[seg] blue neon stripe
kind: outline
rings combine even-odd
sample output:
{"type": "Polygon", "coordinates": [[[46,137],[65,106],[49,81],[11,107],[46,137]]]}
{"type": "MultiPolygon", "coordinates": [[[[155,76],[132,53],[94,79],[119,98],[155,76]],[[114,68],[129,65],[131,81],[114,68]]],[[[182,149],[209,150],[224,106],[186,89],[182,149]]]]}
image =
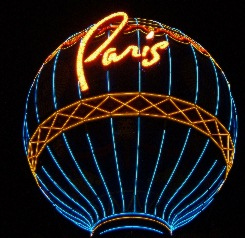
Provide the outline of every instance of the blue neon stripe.
{"type": "MultiPolygon", "coordinates": [[[[214,167],[217,162],[218,161],[215,161],[204,177],[203,177],[201,181],[200,180],[196,187],[192,189],[192,191],[188,194],[179,202],[178,206],[185,200],[193,194],[197,189],[205,180],[211,172],[212,171],[214,167]]],[[[172,224],[175,223],[175,219],[182,213],[186,210],[191,206],[198,202],[199,201],[208,193],[208,190],[205,190],[207,191],[203,191],[205,192],[197,198],[191,203],[189,204],[175,215],[172,220],[173,221],[168,221],[172,224]]]]}
{"type": "Polygon", "coordinates": [[[92,217],[88,211],[76,201],[65,192],[57,183],[58,182],[55,182],[51,176],[43,166],[42,169],[47,176],[50,180],[60,192],[62,192],[68,199],[74,203],[79,207],[89,216],[90,220],[89,224],[91,225],[91,223],[93,224],[94,222],[92,217]]]}
{"type": "Polygon", "coordinates": [[[165,234],[162,231],[152,228],[144,226],[135,226],[131,225],[133,226],[120,226],[111,228],[106,230],[102,232],[100,232],[100,235],[103,234],[114,231],[118,230],[129,229],[134,229],[147,230],[155,232],[161,234],[165,234]]]}
{"type": "Polygon", "coordinates": [[[73,216],[62,209],[58,207],[56,207],[56,210],[62,215],[75,224],[81,228],[90,232],[91,232],[91,228],[86,226],[85,226],[79,222],[77,222],[73,216]]]}
{"type": "MultiPolygon", "coordinates": [[[[59,53],[60,55],[60,50],[59,50],[56,55],[53,67],[52,80],[52,87],[53,101],[55,110],[59,109],[58,108],[58,106],[56,96],[56,89],[55,85],[56,73],[56,66],[58,61],[59,53]]],[[[66,138],[65,133],[62,133],[65,144],[70,154],[78,169],[80,173],[81,174],[83,175],[83,174],[80,169],[72,152],[68,143],[68,141],[66,138]]],[[[101,201],[97,195],[94,190],[88,182],[88,181],[89,180],[85,179],[86,182],[95,194],[97,198],[102,206],[103,211],[104,209],[103,205],[101,201]]],[[[93,210],[95,211],[97,218],[98,220],[99,218],[99,217],[96,209],[93,206],[93,210]]],[[[73,184],[72,186],[80,193],[75,185],[72,183],[73,184]]],[[[88,199],[82,194],[81,194],[84,199],[88,201],[88,199]]],[[[64,174],[66,178],[70,181],[63,171],[62,169],[62,174],[64,174]]],[[[60,168],[57,161],[57,164],[59,168],[60,168]]],[[[81,93],[79,93],[79,96],[81,96],[81,93]]],[[[78,81],[78,85],[79,87],[79,83],[78,81]]],[[[81,90],[77,91],[80,92],[81,90]]],[[[84,175],[83,177],[83,178],[85,177],[84,175]]],[[[105,215],[105,210],[104,213],[105,215]]],[[[53,155],[52,157],[54,157],[53,155]]]]}
{"type": "Polygon", "coordinates": [[[27,157],[28,153],[28,142],[30,138],[28,124],[27,118],[28,116],[28,108],[29,100],[32,89],[33,88],[35,83],[36,83],[36,78],[35,78],[28,92],[26,100],[24,116],[23,127],[22,133],[23,137],[23,141],[24,149],[27,157]]]}
{"type": "MultiPolygon", "coordinates": [[[[82,171],[75,158],[75,156],[74,156],[69,144],[66,138],[65,133],[63,133],[63,138],[66,144],[68,150],[74,163],[75,163],[76,167],[78,170],[80,174],[90,189],[96,197],[96,198],[99,202],[101,206],[103,212],[103,216],[106,216],[106,214],[104,206],[100,198],[94,189],[92,185],[91,185],[86,177],[82,171]]],[[[98,220],[98,217],[97,218],[98,220]]]]}
{"type": "MultiPolygon", "coordinates": [[[[95,213],[98,220],[98,213],[97,211],[92,204],[88,199],[88,198],[81,193],[78,188],[74,185],[66,174],[60,166],[58,162],[55,158],[55,157],[52,152],[49,146],[47,146],[49,152],[53,160],[59,169],[62,174],[69,183],[78,193],[91,207],[95,213]]],[[[55,84],[56,74],[56,67],[58,60],[58,56],[59,58],[60,51],[58,51],[55,58],[53,67],[52,80],[52,89],[53,101],[55,110],[57,110],[58,104],[57,106],[56,93],[56,88],[55,84]]],[[[68,150],[69,151],[70,151],[69,149],[67,140],[65,140],[65,144],[68,150]]],[[[63,132],[63,139],[64,137],[65,136],[63,132]]]]}
{"type": "MultiPolygon", "coordinates": [[[[224,167],[218,176],[212,184],[209,189],[208,189],[201,195],[191,203],[189,204],[175,215],[171,223],[172,224],[174,224],[178,222],[180,218],[178,218],[181,214],[191,206],[195,204],[199,201],[212,189],[223,174],[226,168],[225,165],[224,167]],[[174,220],[178,219],[177,220],[177,221],[174,220]]],[[[217,162],[216,160],[210,169],[209,169],[207,173],[194,189],[186,196],[186,198],[190,196],[197,188],[200,184],[204,182],[204,181],[208,176],[211,171],[214,167],[217,162]]],[[[214,189],[214,192],[217,192],[217,189],[214,189]]],[[[221,182],[218,184],[223,184],[222,183],[222,180],[221,182]]],[[[218,187],[219,189],[220,185],[218,187]]]]}
{"type": "Polygon", "coordinates": [[[182,217],[181,218],[179,222],[174,225],[175,227],[184,222],[186,225],[186,221],[190,222],[192,220],[198,215],[212,202],[214,198],[212,197],[216,194],[215,193],[213,194],[207,199],[201,203],[200,204],[200,205],[196,207],[192,210],[187,213],[182,217]]]}
{"type": "MultiPolygon", "coordinates": [[[[189,136],[191,131],[191,128],[189,128],[188,131],[183,147],[180,154],[177,162],[171,175],[165,186],[164,190],[162,191],[161,196],[162,196],[165,189],[167,187],[171,180],[174,175],[177,168],[181,159],[187,144],[188,140],[189,140],[189,136]]],[[[165,207],[162,214],[163,220],[165,215],[165,213],[164,215],[165,209],[165,207]]]]}
{"type": "MultiPolygon", "coordinates": [[[[156,203],[154,213],[156,216],[157,208],[157,207],[162,197],[164,192],[169,184],[172,178],[175,173],[176,170],[182,157],[182,155],[185,149],[185,147],[189,138],[190,133],[191,129],[192,128],[189,128],[187,134],[184,144],[179,157],[177,163],[176,163],[174,168],[170,176],[161,193],[156,203]]],[[[164,219],[164,215],[163,213],[163,217],[164,219]]]]}
{"type": "MultiPolygon", "coordinates": [[[[224,181],[220,181],[212,193],[197,207],[199,209],[194,209],[191,211],[187,213],[179,219],[178,220],[176,223],[178,228],[179,227],[182,226],[194,219],[197,215],[207,208],[214,199],[215,194],[216,194],[223,182],[224,181]],[[181,219],[182,219],[187,216],[194,212],[194,210],[198,210],[195,214],[190,217],[187,218],[181,221],[181,219]]],[[[225,167],[221,172],[217,179],[213,182],[212,187],[215,184],[223,173],[225,169],[225,167]]],[[[205,191],[207,192],[210,190],[208,189],[205,191]]],[[[176,228],[176,225],[174,225],[175,226],[176,228]]]]}
{"type": "Polygon", "coordinates": [[[135,178],[134,196],[134,212],[136,212],[136,203],[137,189],[138,173],[139,157],[139,152],[140,136],[140,117],[138,117],[138,123],[137,138],[137,146],[136,159],[136,163],[135,178]]]}
{"type": "Polygon", "coordinates": [[[236,106],[234,102],[234,100],[232,97],[231,101],[232,99],[233,110],[234,108],[234,113],[236,115],[232,116],[234,117],[233,122],[234,138],[233,136],[234,149],[234,153],[235,155],[235,150],[237,141],[238,131],[238,119],[237,115],[236,106]]]}
{"type": "Polygon", "coordinates": [[[56,68],[57,63],[60,52],[60,49],[56,55],[53,67],[52,80],[52,87],[53,101],[55,110],[57,110],[57,102],[56,95],[55,84],[56,68]]]}
{"type": "Polygon", "coordinates": [[[60,166],[52,152],[49,146],[47,146],[48,151],[59,170],[62,174],[63,176],[66,180],[78,194],[82,197],[93,210],[96,215],[96,216],[98,220],[98,215],[97,211],[87,197],[83,195],[80,191],[69,178],[60,166]]]}
{"type": "MultiPolygon", "coordinates": [[[[199,163],[201,160],[204,154],[204,152],[205,152],[210,141],[209,138],[206,142],[206,143],[198,159],[190,172],[187,176],[183,183],[182,183],[170,199],[166,206],[166,208],[171,201],[177,194],[187,182],[191,177],[191,176],[199,163]]],[[[171,210],[171,211],[168,217],[168,222],[169,222],[171,217],[173,213],[177,208],[180,204],[183,199],[172,209],[171,210]]]]}
{"type": "MultiPolygon", "coordinates": [[[[83,229],[88,230],[86,231],[90,231],[92,229],[88,226],[83,224],[84,222],[80,220],[79,221],[79,222],[76,221],[72,219],[68,216],[63,214],[61,211],[65,211],[64,210],[60,208],[57,204],[53,203],[51,199],[47,196],[46,195],[44,191],[43,192],[42,188],[40,188],[41,191],[44,195],[50,202],[55,208],[56,210],[67,218],[75,224],[82,228],[83,229]]],[[[68,213],[69,215],[73,217],[71,214],[68,213]]],[[[79,219],[75,217],[74,217],[74,218],[79,219]]]]}
{"type": "Polygon", "coordinates": [[[37,104],[38,106],[37,102],[38,86],[40,75],[40,73],[39,73],[36,79],[35,96],[34,101],[35,99],[35,104],[36,116],[38,124],[40,123],[39,114],[37,104]]]}
{"type": "Polygon", "coordinates": [[[179,228],[185,225],[195,218],[196,217],[204,210],[207,208],[214,199],[212,196],[211,198],[210,198],[202,205],[202,209],[201,209],[196,213],[192,216],[188,218],[174,226],[174,230],[175,229],[179,228]]]}
{"type": "MultiPolygon", "coordinates": [[[[192,45],[190,45],[193,55],[195,64],[196,74],[195,80],[196,82],[196,87],[194,103],[196,104],[198,99],[199,83],[199,75],[198,62],[196,56],[195,50],[192,45]]],[[[184,185],[188,179],[191,174],[192,174],[193,170],[192,170],[190,174],[189,174],[185,180],[181,185],[170,198],[166,204],[163,210],[163,212],[162,216],[164,217],[166,213],[166,211],[170,203],[179,191],[184,185]]],[[[184,151],[189,137],[189,134],[191,130],[191,128],[190,128],[183,147],[181,152],[180,156],[176,165],[178,165],[179,162],[181,157],[182,157],[184,151]]],[[[200,156],[194,168],[196,167],[201,158],[200,156]]],[[[206,145],[205,148],[206,150],[206,145]]],[[[204,152],[203,150],[203,152],[202,155],[204,152]]]]}
{"type": "MultiPolygon", "coordinates": [[[[141,92],[141,62],[138,62],[138,91],[141,92]]],[[[137,30],[137,41],[139,52],[140,54],[140,49],[141,45],[140,40],[140,32],[141,31],[137,30]]],[[[137,25],[138,25],[138,21],[136,17],[135,20],[137,25]]]]}
{"type": "Polygon", "coordinates": [[[111,126],[112,138],[113,142],[114,154],[115,159],[116,167],[118,178],[118,179],[120,190],[122,202],[122,210],[124,213],[125,209],[125,205],[124,196],[122,185],[120,174],[120,171],[118,161],[117,152],[114,133],[113,119],[111,117],[110,119],[111,126]]]}
{"type": "MultiPolygon", "coordinates": [[[[134,194],[134,212],[136,212],[137,189],[138,175],[139,156],[139,152],[140,136],[140,117],[138,117],[137,123],[138,121],[137,132],[137,143],[136,160],[136,164],[135,177],[134,194]]],[[[138,91],[141,92],[141,64],[139,61],[138,66],[138,91]]],[[[140,54],[140,32],[141,31],[137,30],[137,39],[139,52],[140,54]]],[[[135,20],[137,25],[138,25],[138,21],[136,17],[135,20]]]]}
{"type": "Polygon", "coordinates": [[[238,125],[237,112],[235,103],[231,93],[230,84],[227,79],[225,74],[222,70],[222,73],[225,79],[227,84],[230,97],[230,119],[228,129],[229,131],[232,130],[233,138],[232,138],[234,145],[234,149],[236,146],[237,135],[238,129],[238,125]],[[233,127],[232,129],[230,128],[233,127]]]}
{"type": "Polygon", "coordinates": [[[166,130],[164,130],[162,136],[162,138],[159,150],[158,156],[154,170],[150,184],[148,189],[147,194],[145,201],[145,212],[147,212],[147,208],[148,198],[150,194],[151,189],[155,176],[158,166],[161,156],[162,152],[163,144],[165,136],[166,130]]]}
{"type": "Polygon", "coordinates": [[[55,206],[56,210],[59,210],[61,214],[68,218],[69,218],[69,220],[73,221],[73,222],[81,227],[82,225],[83,229],[85,229],[90,230],[91,228],[87,226],[84,226],[83,222],[75,216],[69,213],[60,207],[56,206],[56,208],[55,206]]]}
{"type": "MultiPolygon", "coordinates": [[[[78,217],[76,217],[68,212],[65,213],[72,215],[76,220],[78,220],[82,223],[89,228],[90,226],[89,221],[83,215],[79,213],[75,210],[69,206],[52,193],[46,186],[40,178],[39,176],[38,179],[38,180],[43,187],[44,187],[48,194],[52,196],[56,201],[65,207],[73,213],[74,213],[82,218],[84,220],[82,220],[78,217]]],[[[43,188],[40,187],[40,188],[42,192],[45,196],[52,204],[56,209],[58,208],[63,210],[62,208],[49,197],[43,189],[43,188]]]]}
{"type": "MultiPolygon", "coordinates": [[[[172,79],[172,60],[171,53],[171,49],[172,48],[168,47],[168,51],[169,65],[169,82],[168,95],[171,95],[172,79]]],[[[169,42],[168,36],[166,34],[166,40],[169,42]]]]}
{"type": "MultiPolygon", "coordinates": [[[[114,154],[115,161],[117,173],[118,179],[120,190],[122,202],[122,210],[125,211],[125,205],[123,189],[121,180],[120,171],[118,160],[116,145],[114,131],[113,118],[110,118],[111,132],[113,144],[114,154]]],[[[106,71],[107,87],[107,91],[110,92],[110,71],[108,70],[106,71]]],[[[108,38],[110,35],[110,31],[108,31],[108,38]]]]}
{"type": "Polygon", "coordinates": [[[92,155],[98,171],[103,183],[105,188],[111,204],[112,210],[112,214],[114,214],[114,205],[109,191],[103,176],[98,163],[94,152],[91,140],[89,134],[87,133],[86,135],[89,143],[92,155]]]}
{"type": "Polygon", "coordinates": [[[217,97],[216,101],[217,99],[216,103],[215,116],[217,116],[219,107],[220,91],[219,84],[219,80],[216,67],[211,57],[210,61],[211,60],[213,67],[215,75],[216,80],[217,92],[217,97]]]}
{"type": "MultiPolygon", "coordinates": [[[[172,48],[168,47],[168,51],[169,67],[169,82],[168,91],[168,95],[171,95],[172,79],[172,60],[171,53],[171,49],[172,48]]],[[[156,21],[156,23],[160,25],[161,28],[164,28],[162,24],[156,21]]],[[[166,33],[165,38],[166,36],[166,41],[169,42],[168,36],[166,33]]]]}
{"type": "Polygon", "coordinates": [[[199,85],[199,73],[198,62],[196,56],[195,50],[193,46],[191,44],[191,48],[193,53],[196,69],[196,90],[194,102],[196,104],[198,99],[199,85]]]}
{"type": "Polygon", "coordinates": [[[110,71],[108,70],[106,71],[107,85],[107,91],[110,92],[110,71]]]}

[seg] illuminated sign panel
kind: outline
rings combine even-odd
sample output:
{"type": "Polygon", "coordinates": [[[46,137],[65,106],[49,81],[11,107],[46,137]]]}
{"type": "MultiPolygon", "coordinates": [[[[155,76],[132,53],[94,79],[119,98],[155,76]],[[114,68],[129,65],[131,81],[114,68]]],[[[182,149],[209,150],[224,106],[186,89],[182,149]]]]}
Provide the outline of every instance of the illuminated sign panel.
{"type": "Polygon", "coordinates": [[[129,18],[125,12],[117,12],[106,17],[86,29],[71,36],[49,55],[40,68],[31,86],[27,97],[23,128],[23,139],[26,156],[31,170],[38,186],[57,211],[80,228],[89,232],[91,236],[126,229],[142,229],[160,234],[171,233],[190,222],[212,202],[215,196],[222,187],[232,167],[235,152],[237,133],[237,121],[236,108],[231,92],[231,88],[223,71],[217,63],[202,46],[179,30],[171,28],[156,21],[137,18],[129,18]]]}

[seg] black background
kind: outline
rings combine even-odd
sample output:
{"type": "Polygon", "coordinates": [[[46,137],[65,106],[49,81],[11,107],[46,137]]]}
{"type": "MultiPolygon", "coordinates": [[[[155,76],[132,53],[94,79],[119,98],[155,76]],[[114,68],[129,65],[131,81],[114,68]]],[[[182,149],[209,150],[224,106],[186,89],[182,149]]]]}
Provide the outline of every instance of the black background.
{"type": "MultiPolygon", "coordinates": [[[[88,238],[89,234],[82,231],[55,211],[52,206],[39,190],[35,183],[29,168],[22,144],[22,126],[24,115],[25,102],[28,90],[38,70],[46,57],[71,35],[84,29],[113,12],[124,11],[131,17],[137,17],[151,19],[181,30],[202,45],[213,57],[223,69],[231,85],[231,89],[237,106],[238,116],[238,141],[234,165],[223,188],[210,206],[193,221],[175,233],[172,237],[220,237],[224,238],[243,237],[245,222],[244,194],[245,190],[244,176],[244,128],[243,124],[244,118],[244,68],[244,8],[241,0],[226,1],[218,0],[188,0],[154,1],[118,0],[50,1],[1,1],[0,5],[1,35],[1,77],[0,81],[1,125],[0,131],[1,145],[0,163],[1,173],[1,183],[0,208],[1,219],[0,238],[20,237],[31,238],[88,238]]],[[[138,236],[131,233],[130,237],[138,238],[138,236]]],[[[143,236],[145,238],[154,236],[155,235],[143,236]]]]}

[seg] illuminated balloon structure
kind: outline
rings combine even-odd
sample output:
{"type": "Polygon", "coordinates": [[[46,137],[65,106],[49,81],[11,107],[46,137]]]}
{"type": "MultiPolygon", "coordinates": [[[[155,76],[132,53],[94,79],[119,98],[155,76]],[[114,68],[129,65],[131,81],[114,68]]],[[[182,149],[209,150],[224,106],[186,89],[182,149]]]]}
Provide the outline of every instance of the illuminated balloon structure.
{"type": "Polygon", "coordinates": [[[145,229],[153,232],[169,234],[190,222],[210,204],[226,180],[234,160],[237,132],[237,118],[235,105],[226,76],[218,64],[202,46],[179,30],[171,28],[156,21],[136,18],[129,18],[125,12],[119,12],[110,15],[86,29],[71,36],[54,51],[43,63],[34,80],[28,93],[24,118],[23,133],[24,148],[32,172],[38,186],[57,211],[78,226],[92,234],[103,234],[120,229],[145,229]]]}

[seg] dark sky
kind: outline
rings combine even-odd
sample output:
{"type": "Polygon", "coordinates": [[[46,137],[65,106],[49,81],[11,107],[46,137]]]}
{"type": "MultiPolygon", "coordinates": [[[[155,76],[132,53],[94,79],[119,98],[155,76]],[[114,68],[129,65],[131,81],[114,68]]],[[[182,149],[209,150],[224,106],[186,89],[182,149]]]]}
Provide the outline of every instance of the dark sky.
{"type": "MultiPolygon", "coordinates": [[[[39,68],[48,55],[71,35],[82,30],[111,13],[119,11],[126,11],[130,17],[138,17],[156,20],[162,23],[179,29],[195,40],[208,50],[224,71],[231,85],[231,89],[237,106],[239,127],[237,149],[234,165],[225,184],[213,203],[197,218],[174,234],[172,238],[185,237],[209,237],[236,238],[243,237],[245,222],[244,191],[245,193],[244,150],[244,92],[245,88],[244,77],[244,8],[241,0],[226,1],[218,0],[184,0],[158,1],[118,0],[50,1],[1,1],[0,5],[1,33],[1,85],[0,89],[1,109],[1,168],[1,190],[0,205],[1,223],[0,238],[17,238],[21,237],[30,238],[85,238],[89,236],[58,214],[37,187],[30,171],[22,144],[22,126],[24,114],[25,100],[30,86],[39,68]]],[[[130,237],[138,238],[133,233],[130,237]]]]}

